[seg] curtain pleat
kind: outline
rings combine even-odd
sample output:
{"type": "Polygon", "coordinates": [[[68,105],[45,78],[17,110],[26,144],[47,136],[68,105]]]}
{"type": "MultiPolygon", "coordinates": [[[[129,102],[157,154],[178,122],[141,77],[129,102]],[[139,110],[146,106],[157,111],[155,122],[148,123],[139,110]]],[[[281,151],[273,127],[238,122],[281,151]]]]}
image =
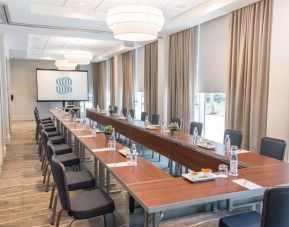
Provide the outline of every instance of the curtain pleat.
{"type": "Polygon", "coordinates": [[[169,123],[172,117],[179,117],[182,121],[182,130],[188,132],[191,119],[191,112],[193,112],[193,86],[190,84],[193,83],[193,69],[192,71],[193,63],[193,52],[194,54],[193,45],[193,41],[194,29],[188,29],[177,33],[170,36],[169,53],[169,70],[168,93],[168,121],[169,123]]]}
{"type": "Polygon", "coordinates": [[[122,61],[123,81],[123,90],[122,103],[122,107],[125,108],[134,109],[134,80],[133,76],[134,76],[133,72],[134,68],[133,64],[133,52],[131,51],[127,52],[122,54],[122,61]]]}
{"type": "Polygon", "coordinates": [[[105,86],[106,68],[106,61],[104,61],[102,62],[93,64],[93,81],[94,97],[93,99],[95,108],[98,104],[101,110],[105,108],[105,86]]]}
{"type": "Polygon", "coordinates": [[[114,64],[114,57],[113,57],[109,60],[110,74],[110,105],[115,106],[115,81],[114,64]]]}
{"type": "Polygon", "coordinates": [[[145,45],[144,62],[144,109],[148,114],[148,116],[152,117],[152,114],[157,113],[157,105],[158,97],[157,98],[158,88],[158,41],[155,41],[155,42],[145,45]]]}
{"type": "Polygon", "coordinates": [[[270,59],[271,28],[272,18],[273,0],[263,0],[261,1],[231,13],[230,18],[229,45],[229,68],[227,88],[226,121],[226,128],[242,131],[243,137],[243,142],[242,146],[253,151],[259,151],[261,138],[266,135],[267,110],[268,100],[269,67],[270,59]]]}

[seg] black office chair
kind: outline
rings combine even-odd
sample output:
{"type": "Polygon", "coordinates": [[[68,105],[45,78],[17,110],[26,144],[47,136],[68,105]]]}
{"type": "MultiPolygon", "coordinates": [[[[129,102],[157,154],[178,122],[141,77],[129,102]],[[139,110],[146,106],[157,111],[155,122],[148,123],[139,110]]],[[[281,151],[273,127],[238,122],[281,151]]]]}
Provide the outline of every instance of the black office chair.
{"type": "Polygon", "coordinates": [[[159,116],[160,118],[159,114],[152,114],[151,124],[158,125],[159,123],[159,116]]]}
{"type": "Polygon", "coordinates": [[[219,223],[219,227],[285,227],[289,226],[289,218],[288,214],[289,206],[289,187],[276,187],[278,188],[267,189],[265,192],[263,202],[263,208],[262,215],[254,211],[227,217],[221,218],[219,223]]]}
{"type": "Polygon", "coordinates": [[[127,114],[127,108],[123,108],[122,111],[123,116],[126,116],[127,114]]]}
{"type": "Polygon", "coordinates": [[[93,218],[99,216],[103,216],[105,225],[106,227],[106,219],[104,215],[111,214],[113,218],[114,226],[116,226],[116,219],[114,214],[115,206],[113,201],[108,194],[105,193],[102,189],[98,189],[84,192],[77,196],[70,198],[68,190],[67,179],[64,166],[53,156],[51,166],[52,164],[53,175],[56,186],[58,190],[58,194],[60,202],[62,209],[58,213],[56,224],[57,227],[59,226],[61,215],[63,210],[67,211],[68,215],[73,218],[68,225],[70,227],[75,220],[81,220],[93,218]]]}
{"type": "Polygon", "coordinates": [[[264,155],[265,156],[277,159],[283,161],[286,148],[286,141],[278,139],[267,137],[263,137],[261,141],[261,145],[260,154],[264,155]]]}
{"type": "Polygon", "coordinates": [[[201,136],[202,134],[203,124],[199,122],[191,122],[190,127],[190,134],[193,135],[194,133],[194,128],[196,127],[198,131],[198,135],[201,136]]]}
{"type": "Polygon", "coordinates": [[[135,118],[135,110],[134,109],[130,109],[130,114],[133,119],[135,118]]]}
{"type": "Polygon", "coordinates": [[[171,119],[171,123],[178,123],[179,127],[181,127],[181,119],[177,117],[172,117],[171,119]]]}
{"type": "Polygon", "coordinates": [[[145,121],[147,114],[148,116],[147,112],[142,112],[141,115],[141,121],[145,121]]]}
{"type": "Polygon", "coordinates": [[[228,136],[229,134],[230,140],[231,145],[234,145],[238,147],[239,148],[241,148],[243,137],[242,133],[240,131],[228,129],[225,129],[224,136],[224,140],[227,134],[228,136]]]}
{"type": "MultiPolygon", "coordinates": [[[[92,175],[87,169],[83,169],[83,170],[76,172],[69,171],[65,171],[67,181],[67,185],[68,191],[72,191],[88,189],[94,189],[95,185],[95,181],[93,176],[92,175]]],[[[51,194],[50,202],[49,205],[49,209],[51,209],[53,204],[52,216],[51,218],[51,222],[52,226],[54,224],[56,211],[57,205],[58,196],[57,193],[54,197],[55,191],[55,186],[56,188],[55,182],[52,187],[51,194]]],[[[52,176],[54,171],[55,170],[52,170],[52,176]]]]}

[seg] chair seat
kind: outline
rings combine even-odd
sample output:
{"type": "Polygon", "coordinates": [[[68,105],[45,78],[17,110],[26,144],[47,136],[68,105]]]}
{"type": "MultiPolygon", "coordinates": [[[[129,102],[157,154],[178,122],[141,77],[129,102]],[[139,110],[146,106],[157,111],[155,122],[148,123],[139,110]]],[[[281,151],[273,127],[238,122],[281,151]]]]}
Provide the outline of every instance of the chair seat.
{"type": "Polygon", "coordinates": [[[80,163],[80,159],[75,155],[77,154],[72,153],[68,153],[66,154],[58,155],[57,154],[56,159],[60,162],[65,166],[69,166],[78,165],[80,163]]]}
{"type": "Polygon", "coordinates": [[[257,212],[253,211],[252,212],[244,213],[236,215],[225,217],[220,219],[219,226],[220,227],[260,227],[261,223],[261,214],[257,212]]]}
{"type": "Polygon", "coordinates": [[[85,169],[77,172],[66,172],[67,182],[69,192],[70,191],[93,188],[95,185],[95,181],[92,175],[88,170],[85,169]]]}
{"type": "Polygon", "coordinates": [[[40,118],[41,121],[52,121],[52,119],[50,118],[40,118]]]}
{"type": "Polygon", "coordinates": [[[88,191],[83,193],[78,196],[71,198],[71,211],[68,213],[72,216],[77,219],[87,219],[102,215],[113,212],[115,210],[115,206],[113,200],[101,189],[96,189],[98,190],[88,191]]]}
{"type": "Polygon", "coordinates": [[[51,132],[47,132],[47,134],[49,138],[55,136],[59,135],[61,134],[57,131],[49,131],[51,132]]]}
{"type": "Polygon", "coordinates": [[[58,135],[56,136],[49,137],[49,141],[50,140],[52,144],[60,144],[65,143],[65,140],[62,136],[58,135]]]}
{"type": "Polygon", "coordinates": [[[55,126],[45,126],[44,124],[45,131],[47,132],[56,131],[57,130],[55,126]]]}
{"type": "Polygon", "coordinates": [[[61,155],[71,153],[72,151],[71,147],[68,145],[64,143],[62,144],[55,144],[53,145],[55,154],[57,155],[61,155]]]}

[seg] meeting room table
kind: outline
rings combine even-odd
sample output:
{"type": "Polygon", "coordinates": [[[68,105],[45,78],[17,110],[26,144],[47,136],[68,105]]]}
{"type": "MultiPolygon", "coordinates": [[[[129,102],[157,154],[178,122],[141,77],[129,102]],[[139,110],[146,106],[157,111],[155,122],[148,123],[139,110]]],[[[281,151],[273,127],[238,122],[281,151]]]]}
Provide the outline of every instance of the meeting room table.
{"type": "MultiPolygon", "coordinates": [[[[110,193],[110,174],[126,189],[126,226],[130,226],[130,200],[131,196],[144,210],[144,226],[159,226],[162,212],[207,203],[217,204],[218,201],[226,200],[231,201],[235,199],[262,196],[266,188],[282,185],[287,185],[289,181],[289,164],[278,160],[263,156],[255,152],[240,150],[238,155],[239,161],[239,176],[218,177],[214,180],[198,183],[192,183],[182,177],[174,177],[162,170],[143,158],[139,156],[137,165],[131,165],[127,158],[118,151],[126,148],[118,142],[115,150],[108,149],[106,137],[100,129],[94,137],[90,126],[80,121],[73,122],[61,110],[49,109],[58,128],[70,143],[74,136],[75,150],[81,159],[85,161],[85,152],[90,152],[94,159],[94,168],[97,185],[110,193]]],[[[215,143],[217,147],[213,150],[207,150],[194,144],[192,136],[180,131],[176,137],[172,138],[169,132],[165,131],[161,132],[160,127],[156,125],[155,130],[147,129],[143,122],[135,120],[130,122],[116,115],[110,115],[103,111],[87,110],[85,117],[101,125],[112,125],[116,132],[136,142],[165,156],[169,159],[189,169],[197,171],[204,167],[209,168],[216,172],[220,164],[229,164],[229,157],[222,144],[215,143]]]]}

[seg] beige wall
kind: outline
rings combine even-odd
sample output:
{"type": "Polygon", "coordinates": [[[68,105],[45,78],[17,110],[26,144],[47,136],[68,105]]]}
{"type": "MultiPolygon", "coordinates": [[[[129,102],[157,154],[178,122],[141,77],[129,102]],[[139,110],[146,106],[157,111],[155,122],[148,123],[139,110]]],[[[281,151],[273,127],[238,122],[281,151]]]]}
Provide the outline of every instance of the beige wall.
{"type": "MultiPolygon", "coordinates": [[[[289,29],[288,25],[289,15],[289,1],[285,0],[274,0],[273,17],[272,38],[271,51],[270,75],[269,86],[269,95],[267,127],[267,135],[273,137],[283,139],[289,142],[289,29]]],[[[286,159],[288,162],[288,145],[287,150],[286,159]]]]}
{"type": "MultiPolygon", "coordinates": [[[[48,109],[53,107],[55,103],[49,102],[37,102],[37,97],[36,74],[36,68],[49,69],[55,69],[54,61],[40,60],[11,59],[10,63],[11,81],[11,92],[14,96],[14,100],[11,104],[12,120],[29,120],[33,119],[33,110],[35,106],[37,106],[41,115],[43,116],[48,116],[48,109]]],[[[58,105],[62,105],[59,102],[58,105]]]]}

